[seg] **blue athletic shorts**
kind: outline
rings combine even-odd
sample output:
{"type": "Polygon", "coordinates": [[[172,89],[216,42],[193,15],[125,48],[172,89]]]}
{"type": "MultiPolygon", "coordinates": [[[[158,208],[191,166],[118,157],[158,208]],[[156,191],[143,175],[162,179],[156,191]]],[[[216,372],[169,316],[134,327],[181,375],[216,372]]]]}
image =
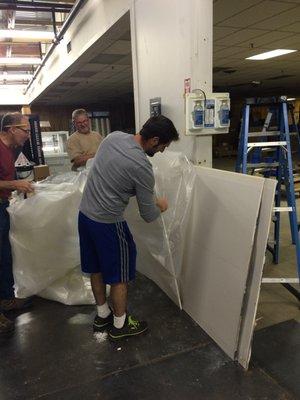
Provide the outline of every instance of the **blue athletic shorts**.
{"type": "Polygon", "coordinates": [[[80,242],[81,266],[83,272],[88,273],[102,273],[103,283],[110,284],[132,281],[135,277],[136,263],[136,246],[127,224],[125,221],[114,223],[102,223],[92,220],[84,215],[83,213],[79,212],[78,222],[78,226],[80,242]]]}

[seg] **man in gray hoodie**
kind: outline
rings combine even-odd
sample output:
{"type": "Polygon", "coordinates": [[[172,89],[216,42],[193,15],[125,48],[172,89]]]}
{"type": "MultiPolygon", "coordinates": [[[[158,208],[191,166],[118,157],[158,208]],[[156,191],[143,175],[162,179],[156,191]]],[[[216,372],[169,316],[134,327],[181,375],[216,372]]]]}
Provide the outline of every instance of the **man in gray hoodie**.
{"type": "Polygon", "coordinates": [[[146,331],[148,327],[146,321],[139,321],[127,314],[127,283],[135,278],[136,248],[134,241],[123,215],[125,209],[128,204],[130,197],[136,196],[140,214],[145,221],[150,223],[159,217],[160,213],[168,209],[167,199],[154,197],[154,187],[155,183],[152,166],[146,155],[151,157],[158,152],[163,152],[170,143],[180,138],[171,120],[163,116],[156,116],[149,119],[138,134],[132,135],[118,131],[109,134],[100,145],[89,174],[80,206],[79,219],[78,223],[80,240],[81,262],[82,271],[90,274],[92,287],[97,306],[97,314],[94,321],[94,330],[100,331],[108,327],[110,340],[117,340],[124,337],[139,335],[146,331]],[[106,284],[111,285],[111,293],[112,311],[107,303],[106,294],[106,284]]]}

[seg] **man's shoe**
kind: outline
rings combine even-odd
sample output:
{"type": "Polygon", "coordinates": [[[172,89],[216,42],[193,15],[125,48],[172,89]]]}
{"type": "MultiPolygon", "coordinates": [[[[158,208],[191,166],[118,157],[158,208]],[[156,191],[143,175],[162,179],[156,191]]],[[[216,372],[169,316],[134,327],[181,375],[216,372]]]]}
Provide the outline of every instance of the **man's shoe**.
{"type": "Polygon", "coordinates": [[[147,322],[145,321],[139,321],[135,320],[132,316],[126,316],[125,322],[123,327],[119,329],[114,326],[112,326],[112,327],[108,333],[109,340],[116,341],[120,339],[132,336],[136,336],[142,334],[146,332],[148,328],[147,322]]]}
{"type": "Polygon", "coordinates": [[[0,313],[0,334],[6,334],[12,332],[14,329],[14,322],[5,317],[4,314],[0,313]]]}
{"type": "Polygon", "coordinates": [[[100,332],[106,329],[108,326],[113,324],[113,314],[112,312],[105,318],[101,318],[100,316],[96,315],[94,319],[93,328],[94,332],[100,332]]]}
{"type": "Polygon", "coordinates": [[[5,311],[22,310],[31,306],[32,304],[32,299],[30,298],[15,298],[17,297],[10,299],[5,299],[0,301],[0,310],[1,308],[4,312],[5,311]]]}

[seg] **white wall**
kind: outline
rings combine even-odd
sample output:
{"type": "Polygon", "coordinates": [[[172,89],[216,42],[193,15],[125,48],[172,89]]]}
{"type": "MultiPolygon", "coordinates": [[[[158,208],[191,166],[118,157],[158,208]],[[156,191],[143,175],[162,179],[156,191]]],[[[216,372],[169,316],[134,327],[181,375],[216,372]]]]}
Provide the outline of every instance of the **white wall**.
{"type": "Polygon", "coordinates": [[[210,150],[206,153],[211,155],[211,137],[199,138],[184,136],[185,125],[184,92],[184,78],[191,78],[192,89],[200,88],[208,92],[212,92],[212,34],[213,24],[212,19],[213,7],[212,0],[150,0],[136,0],[131,10],[133,53],[134,81],[136,107],[136,120],[138,129],[149,117],[149,99],[155,97],[161,97],[162,103],[162,113],[171,119],[181,134],[181,140],[171,145],[171,149],[183,151],[190,159],[197,160],[201,151],[201,147],[210,150]],[[201,141],[205,142],[205,146],[201,146],[201,141]]]}

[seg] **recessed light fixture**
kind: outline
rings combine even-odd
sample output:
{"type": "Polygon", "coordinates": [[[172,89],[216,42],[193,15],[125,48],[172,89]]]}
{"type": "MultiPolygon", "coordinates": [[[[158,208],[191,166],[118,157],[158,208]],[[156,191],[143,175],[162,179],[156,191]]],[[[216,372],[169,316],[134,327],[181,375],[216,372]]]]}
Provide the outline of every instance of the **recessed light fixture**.
{"type": "Polygon", "coordinates": [[[0,74],[0,81],[5,81],[3,80],[10,81],[16,81],[25,80],[29,80],[34,76],[31,74],[0,74]]]}
{"type": "Polygon", "coordinates": [[[42,63],[40,62],[42,62],[40,58],[28,57],[17,57],[3,58],[4,57],[0,58],[0,64],[5,65],[25,65],[23,64],[30,65],[37,65],[42,63]]]}
{"type": "Polygon", "coordinates": [[[294,52],[298,51],[297,50],[281,49],[277,49],[275,50],[269,51],[246,58],[246,60],[263,60],[271,58],[276,57],[294,52]]]}
{"type": "Polygon", "coordinates": [[[0,38],[22,39],[30,39],[43,40],[50,41],[54,39],[54,33],[50,31],[38,31],[22,30],[18,30],[8,29],[6,30],[0,30],[0,38]]]}

